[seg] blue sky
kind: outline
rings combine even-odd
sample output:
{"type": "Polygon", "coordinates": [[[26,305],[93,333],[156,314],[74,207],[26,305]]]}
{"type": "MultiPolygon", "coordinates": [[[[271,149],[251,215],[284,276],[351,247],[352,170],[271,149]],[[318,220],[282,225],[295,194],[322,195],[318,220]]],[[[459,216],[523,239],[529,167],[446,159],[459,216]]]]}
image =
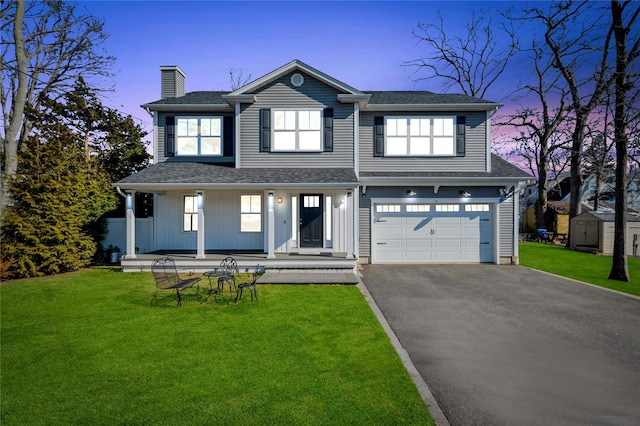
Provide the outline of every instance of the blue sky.
{"type": "MultiPolygon", "coordinates": [[[[80,1],[78,6],[85,7],[92,15],[105,19],[105,31],[111,36],[104,46],[108,53],[116,57],[115,91],[104,103],[141,120],[147,132],[152,129],[150,116],[138,106],[160,98],[160,65],[179,65],[186,73],[186,91],[229,89],[228,70],[232,68],[241,69],[255,79],[293,60],[298,59],[360,90],[421,90],[442,91],[435,80],[414,82],[409,78],[413,70],[400,66],[403,62],[423,56],[425,49],[411,33],[419,23],[437,23],[437,10],[441,12],[450,31],[460,31],[468,20],[472,9],[490,10],[510,5],[514,2],[486,1],[400,1],[390,2],[368,1],[341,2],[289,1],[266,2],[262,1],[122,1],[80,1]]],[[[523,73],[515,67],[487,98],[500,102],[508,101],[507,95],[517,84],[523,73]]]]}

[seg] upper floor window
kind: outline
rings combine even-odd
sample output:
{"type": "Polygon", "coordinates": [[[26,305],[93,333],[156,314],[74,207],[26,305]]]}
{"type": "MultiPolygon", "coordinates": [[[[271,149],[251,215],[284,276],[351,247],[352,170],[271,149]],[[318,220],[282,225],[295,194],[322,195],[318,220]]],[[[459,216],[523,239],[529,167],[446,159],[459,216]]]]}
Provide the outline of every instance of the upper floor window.
{"type": "Polygon", "coordinates": [[[176,117],[176,150],[175,155],[181,156],[186,155],[192,156],[203,155],[222,155],[222,148],[223,122],[222,117],[176,117]]]}
{"type": "Polygon", "coordinates": [[[281,110],[273,109],[273,143],[271,149],[273,151],[323,151],[322,138],[322,112],[318,110],[281,110]]]}
{"type": "Polygon", "coordinates": [[[414,117],[385,117],[385,149],[384,154],[388,156],[449,156],[456,155],[456,117],[436,117],[416,116],[414,117]]]}

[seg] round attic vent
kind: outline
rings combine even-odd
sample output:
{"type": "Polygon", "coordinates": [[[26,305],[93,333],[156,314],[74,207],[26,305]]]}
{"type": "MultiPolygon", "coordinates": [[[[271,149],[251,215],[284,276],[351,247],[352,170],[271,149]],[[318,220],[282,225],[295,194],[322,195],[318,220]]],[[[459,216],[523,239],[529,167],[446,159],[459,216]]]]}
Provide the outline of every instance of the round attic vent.
{"type": "Polygon", "coordinates": [[[298,87],[302,86],[304,82],[304,78],[301,74],[297,73],[295,74],[293,74],[291,78],[291,82],[293,86],[298,87]]]}

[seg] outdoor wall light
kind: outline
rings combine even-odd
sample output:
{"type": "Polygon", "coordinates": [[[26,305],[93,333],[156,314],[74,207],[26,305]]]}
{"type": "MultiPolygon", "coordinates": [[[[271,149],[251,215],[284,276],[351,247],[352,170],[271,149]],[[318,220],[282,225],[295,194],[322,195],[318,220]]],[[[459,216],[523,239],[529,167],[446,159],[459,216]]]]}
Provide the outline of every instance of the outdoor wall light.
{"type": "Polygon", "coordinates": [[[412,197],[416,195],[416,192],[411,189],[409,189],[408,191],[407,189],[407,194],[412,197]]]}
{"type": "Polygon", "coordinates": [[[459,193],[463,196],[461,197],[467,198],[471,196],[471,194],[465,189],[464,189],[459,193]]]}
{"type": "Polygon", "coordinates": [[[277,201],[280,205],[283,201],[283,198],[282,197],[278,197],[277,201]]]}

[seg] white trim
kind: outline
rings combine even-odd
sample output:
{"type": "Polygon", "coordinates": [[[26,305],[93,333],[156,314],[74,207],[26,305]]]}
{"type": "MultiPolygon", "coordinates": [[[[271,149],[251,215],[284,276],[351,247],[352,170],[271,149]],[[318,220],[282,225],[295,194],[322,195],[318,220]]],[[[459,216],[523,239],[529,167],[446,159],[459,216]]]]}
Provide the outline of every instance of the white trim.
{"type": "MultiPolygon", "coordinates": [[[[155,112],[153,114],[153,142],[154,146],[153,153],[153,161],[156,165],[159,161],[159,143],[158,139],[159,133],[159,114],[155,112]]],[[[165,142],[166,145],[166,139],[165,142]]]]}
{"type": "Polygon", "coordinates": [[[486,111],[486,121],[485,119],[486,126],[486,138],[485,142],[486,150],[486,171],[491,173],[491,145],[492,141],[491,134],[491,115],[492,117],[491,111],[486,111]]]}
{"type": "Polygon", "coordinates": [[[196,197],[197,201],[197,218],[198,222],[197,237],[196,236],[197,242],[196,259],[202,259],[206,258],[205,251],[205,210],[204,212],[205,200],[206,202],[204,191],[197,191],[196,197]]]}
{"type": "MultiPolygon", "coordinates": [[[[235,147],[234,155],[235,157],[235,168],[240,168],[240,129],[241,123],[240,108],[240,104],[235,104],[235,114],[234,121],[235,129],[234,127],[235,147]]],[[[223,155],[224,153],[224,145],[223,147],[223,155]]]]}
{"type": "Polygon", "coordinates": [[[360,116],[360,108],[358,103],[355,103],[354,106],[353,132],[354,146],[353,145],[354,166],[354,172],[357,178],[359,178],[359,168],[360,164],[359,159],[359,146],[360,116]]]}
{"type": "Polygon", "coordinates": [[[126,207],[126,257],[128,259],[133,259],[137,257],[135,253],[135,212],[134,208],[135,204],[135,192],[126,193],[126,197],[125,201],[126,207]]]}
{"type": "MultiPolygon", "coordinates": [[[[419,198],[415,199],[399,198],[370,198],[370,230],[369,234],[370,246],[370,259],[371,263],[377,262],[374,244],[376,240],[375,221],[375,205],[380,204],[411,204],[415,203],[424,204],[466,204],[471,203],[476,204],[485,203],[490,204],[490,208],[492,213],[493,239],[493,259],[492,263],[499,264],[499,228],[499,209],[500,199],[493,197],[482,197],[472,199],[459,197],[460,198],[441,198],[437,199],[431,198],[419,198]]],[[[460,211],[454,213],[467,214],[470,212],[460,211]]],[[[435,212],[429,212],[430,215],[435,212]]],[[[406,213],[401,211],[400,213],[406,213]]]]}

